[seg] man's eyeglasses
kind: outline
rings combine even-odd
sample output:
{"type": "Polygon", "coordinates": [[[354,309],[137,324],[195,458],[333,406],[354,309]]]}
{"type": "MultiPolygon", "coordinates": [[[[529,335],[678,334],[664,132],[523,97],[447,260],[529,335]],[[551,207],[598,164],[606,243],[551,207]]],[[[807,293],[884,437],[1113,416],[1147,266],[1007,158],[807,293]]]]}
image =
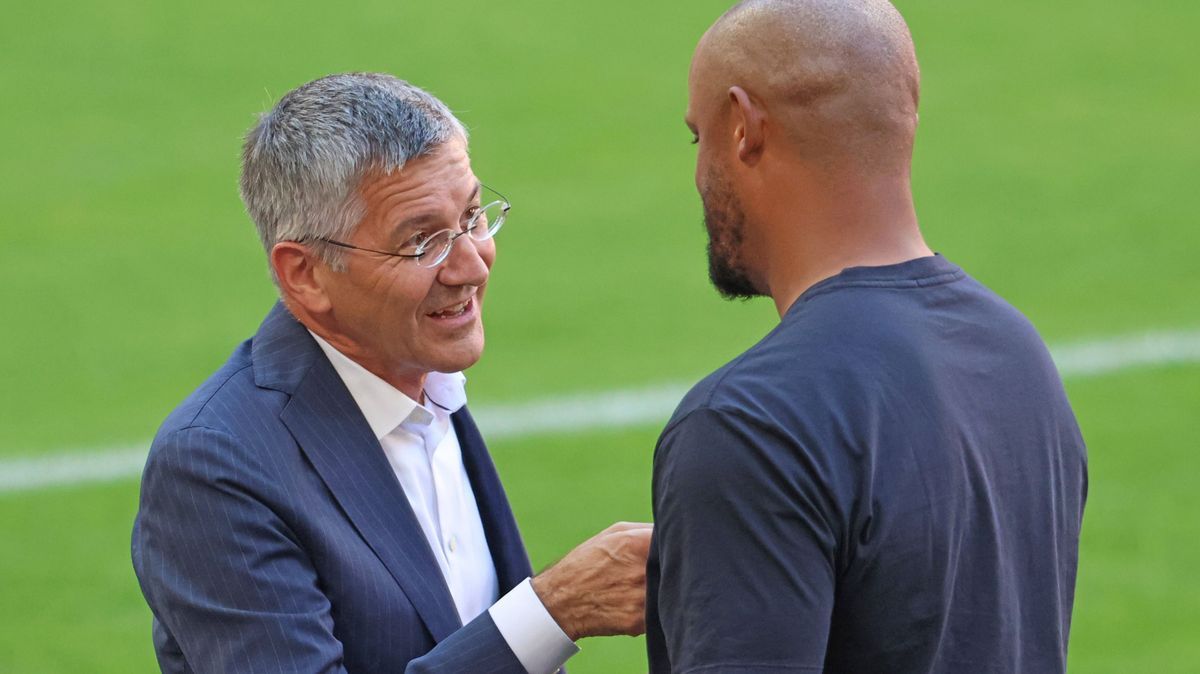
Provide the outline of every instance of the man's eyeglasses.
{"type": "Polygon", "coordinates": [[[443,229],[405,245],[398,251],[392,252],[366,248],[327,238],[317,237],[309,240],[319,241],[337,247],[393,257],[413,259],[418,266],[425,268],[437,267],[447,259],[452,251],[454,243],[460,236],[469,235],[474,241],[486,241],[494,236],[504,224],[511,205],[503,195],[481,184],[481,188],[486,190],[499,198],[482,205],[469,216],[461,230],[443,229]]]}

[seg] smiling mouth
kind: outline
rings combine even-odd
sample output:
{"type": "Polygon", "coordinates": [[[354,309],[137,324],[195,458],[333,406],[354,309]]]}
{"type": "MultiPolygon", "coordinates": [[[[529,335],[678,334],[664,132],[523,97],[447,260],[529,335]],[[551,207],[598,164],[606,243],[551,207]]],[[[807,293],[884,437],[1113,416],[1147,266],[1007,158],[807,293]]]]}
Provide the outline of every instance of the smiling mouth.
{"type": "Polygon", "coordinates": [[[469,298],[459,303],[448,307],[436,312],[429,313],[428,316],[435,318],[454,318],[462,315],[471,309],[473,298],[469,298]]]}

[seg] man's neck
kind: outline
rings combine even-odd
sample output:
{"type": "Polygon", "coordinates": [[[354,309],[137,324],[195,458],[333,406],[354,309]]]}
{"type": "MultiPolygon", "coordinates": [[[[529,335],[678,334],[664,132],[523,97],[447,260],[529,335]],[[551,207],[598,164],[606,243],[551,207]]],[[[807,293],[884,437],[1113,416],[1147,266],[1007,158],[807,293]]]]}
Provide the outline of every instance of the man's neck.
{"type": "Polygon", "coordinates": [[[293,314],[309,330],[339,352],[419,404],[424,404],[424,386],[427,372],[400,373],[395,372],[377,359],[371,357],[356,342],[342,334],[328,329],[319,321],[313,320],[312,316],[293,314]]]}
{"type": "Polygon", "coordinates": [[[862,251],[856,254],[852,253],[826,258],[822,264],[805,267],[797,266],[797,272],[771,285],[771,295],[781,319],[801,295],[814,285],[828,278],[835,276],[850,267],[887,266],[933,255],[933,251],[920,240],[908,246],[895,248],[884,251],[862,251]]]}
{"type": "Polygon", "coordinates": [[[824,203],[815,199],[806,206],[798,206],[794,213],[804,213],[804,223],[780,222],[774,229],[773,241],[765,242],[767,263],[763,279],[781,317],[807,289],[849,267],[890,265],[932,255],[921,234],[906,181],[896,184],[885,184],[874,190],[869,189],[832,193],[835,198],[824,203]]]}

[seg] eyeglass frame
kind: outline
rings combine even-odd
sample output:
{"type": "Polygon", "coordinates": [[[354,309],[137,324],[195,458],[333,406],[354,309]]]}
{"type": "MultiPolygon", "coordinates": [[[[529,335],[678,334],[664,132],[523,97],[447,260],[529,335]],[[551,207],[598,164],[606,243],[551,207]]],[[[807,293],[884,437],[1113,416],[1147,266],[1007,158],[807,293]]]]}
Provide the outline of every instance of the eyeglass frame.
{"type": "Polygon", "coordinates": [[[491,192],[501,198],[483,206],[468,220],[465,228],[455,232],[449,228],[438,230],[417,246],[415,253],[398,253],[362,247],[325,237],[309,237],[297,243],[316,241],[346,249],[372,253],[392,257],[420,260],[431,252],[424,248],[443,232],[450,232],[449,239],[440,258],[435,262],[423,268],[432,269],[437,268],[449,258],[456,240],[462,236],[469,234],[478,226],[477,220],[489,208],[497,203],[501,205],[501,215],[495,228],[488,227],[488,237],[481,239],[470,237],[476,241],[486,241],[494,237],[506,221],[511,204],[504,195],[480,182],[480,187],[491,192]]]}

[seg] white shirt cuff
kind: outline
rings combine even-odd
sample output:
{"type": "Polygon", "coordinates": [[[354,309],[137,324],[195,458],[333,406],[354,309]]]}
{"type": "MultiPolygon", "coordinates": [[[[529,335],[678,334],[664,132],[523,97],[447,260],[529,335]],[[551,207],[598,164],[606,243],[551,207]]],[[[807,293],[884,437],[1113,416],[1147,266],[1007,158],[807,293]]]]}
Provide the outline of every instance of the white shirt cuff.
{"type": "Polygon", "coordinates": [[[497,628],[513,652],[529,674],[553,674],[571,657],[580,650],[566,635],[546,609],[527,578],[489,608],[489,612],[497,628]]]}

